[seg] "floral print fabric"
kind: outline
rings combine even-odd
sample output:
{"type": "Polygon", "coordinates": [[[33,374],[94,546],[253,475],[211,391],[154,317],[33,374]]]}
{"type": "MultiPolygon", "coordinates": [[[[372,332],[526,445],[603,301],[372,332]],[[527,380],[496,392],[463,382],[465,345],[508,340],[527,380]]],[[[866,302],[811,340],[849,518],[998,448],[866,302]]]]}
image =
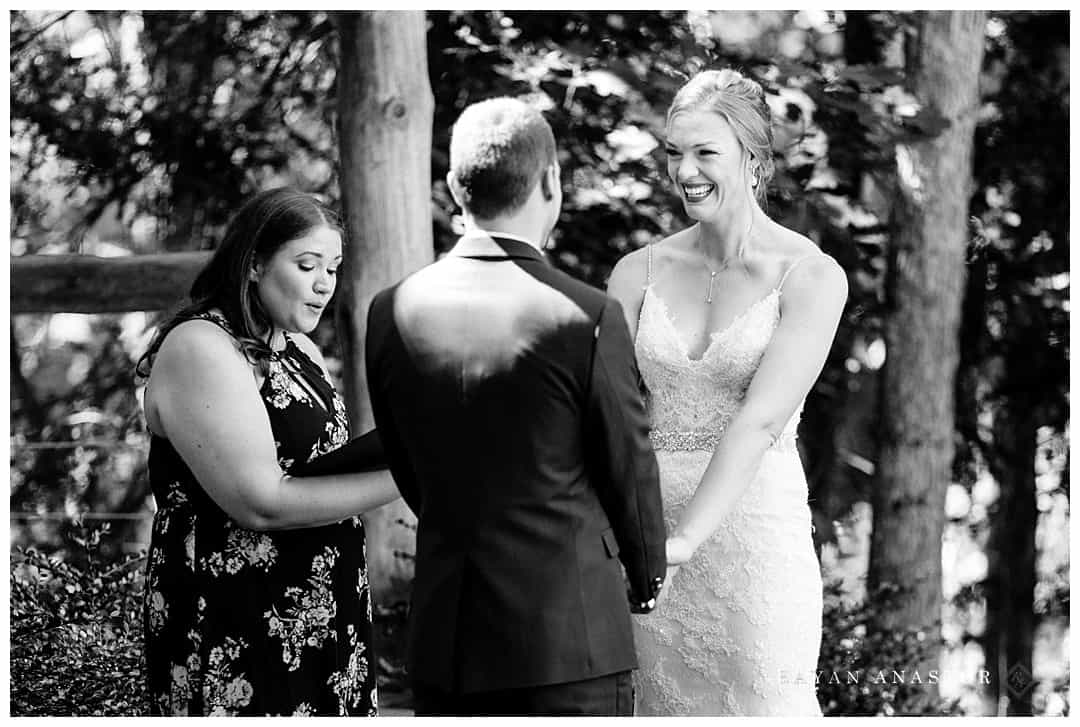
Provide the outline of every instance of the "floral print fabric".
{"type": "MultiPolygon", "coordinates": [[[[363,526],[359,517],[318,528],[268,532],[246,530],[229,518],[208,496],[168,441],[153,437],[150,452],[150,480],[157,505],[148,564],[144,618],[148,675],[153,715],[377,715],[375,662],[371,652],[371,606],[365,559],[363,526]]],[[[261,391],[273,430],[279,462],[284,469],[333,450],[349,441],[348,423],[343,402],[317,366],[289,338],[285,348],[272,356],[261,391]]],[[[205,318],[229,330],[223,318],[209,314],[205,318]]]]}

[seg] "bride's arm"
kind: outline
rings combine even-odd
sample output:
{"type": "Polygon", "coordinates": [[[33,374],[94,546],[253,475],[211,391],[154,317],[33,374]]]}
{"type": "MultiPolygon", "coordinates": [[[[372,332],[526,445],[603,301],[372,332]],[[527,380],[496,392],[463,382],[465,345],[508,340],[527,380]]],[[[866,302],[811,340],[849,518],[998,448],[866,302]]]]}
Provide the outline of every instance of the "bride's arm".
{"type": "Polygon", "coordinates": [[[847,296],[847,280],[844,271],[832,258],[823,255],[803,261],[787,278],[781,299],[781,319],[748,390],[743,404],[727,426],[696,491],[668,542],[669,565],[678,565],[689,559],[693,552],[717,530],[755,478],[765,451],[779,435],[820,374],[830,349],[847,296]]]}
{"type": "Polygon", "coordinates": [[[638,320],[646,282],[646,250],[642,248],[623,257],[616,263],[610,275],[607,286],[607,293],[618,301],[626,319],[631,341],[636,339],[638,320]]]}

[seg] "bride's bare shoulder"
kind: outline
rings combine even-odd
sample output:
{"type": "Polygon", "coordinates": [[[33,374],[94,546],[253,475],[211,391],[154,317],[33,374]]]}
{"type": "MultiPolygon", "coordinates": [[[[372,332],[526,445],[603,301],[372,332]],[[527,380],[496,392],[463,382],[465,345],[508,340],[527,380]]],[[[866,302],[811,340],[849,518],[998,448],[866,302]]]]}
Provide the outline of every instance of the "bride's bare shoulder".
{"type": "Polygon", "coordinates": [[[683,254],[694,245],[697,235],[695,231],[696,226],[692,226],[678,231],[658,241],[654,246],[655,252],[662,256],[683,254]]]}
{"type": "Polygon", "coordinates": [[[814,306],[826,299],[835,299],[841,306],[847,295],[847,281],[845,271],[833,257],[823,252],[817,244],[806,236],[777,224],[774,238],[770,242],[771,276],[783,290],[785,305],[797,307],[805,305],[814,306]]]}
{"type": "Polygon", "coordinates": [[[818,246],[809,238],[802,234],[775,221],[770,220],[761,232],[758,239],[762,248],[778,258],[787,259],[796,259],[819,250],[818,246]]]}
{"type": "Polygon", "coordinates": [[[819,255],[831,259],[813,240],[798,232],[774,222],[763,239],[763,248],[769,252],[765,257],[772,262],[769,268],[776,268],[769,273],[777,273],[781,275],[793,265],[806,258],[819,255]]]}
{"type": "Polygon", "coordinates": [[[633,311],[639,309],[648,277],[648,252],[644,247],[626,254],[617,261],[609,276],[606,287],[607,293],[618,301],[626,311],[628,322],[632,320],[633,311]]]}

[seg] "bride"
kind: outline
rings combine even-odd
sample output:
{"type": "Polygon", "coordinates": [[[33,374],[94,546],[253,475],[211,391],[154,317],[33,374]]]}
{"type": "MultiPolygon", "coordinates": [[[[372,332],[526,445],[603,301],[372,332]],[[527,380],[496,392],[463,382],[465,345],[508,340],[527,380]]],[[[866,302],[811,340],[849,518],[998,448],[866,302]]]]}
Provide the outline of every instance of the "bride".
{"type": "Polygon", "coordinates": [[[648,397],[652,439],[659,462],[668,538],[668,582],[653,613],[635,618],[635,640],[638,653],[637,713],[647,715],[820,715],[814,679],[821,637],[822,583],[812,543],[806,479],[794,441],[804,399],[825,363],[847,295],[846,275],[839,265],[808,239],[772,221],[759,206],[772,171],[770,113],[759,84],[727,69],[699,73],[679,91],[667,115],[667,171],[695,225],[622,258],[612,272],[608,290],[625,308],[648,397]]]}

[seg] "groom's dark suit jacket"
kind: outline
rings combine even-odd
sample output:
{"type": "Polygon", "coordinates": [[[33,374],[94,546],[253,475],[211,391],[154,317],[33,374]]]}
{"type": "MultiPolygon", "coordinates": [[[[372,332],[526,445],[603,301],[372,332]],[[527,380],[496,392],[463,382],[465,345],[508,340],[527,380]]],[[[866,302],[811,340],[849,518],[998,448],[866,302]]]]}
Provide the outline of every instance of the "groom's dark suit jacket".
{"type": "Polygon", "coordinates": [[[576,681],[636,668],[627,595],[639,603],[652,597],[665,570],[665,536],[656,462],[650,443],[631,340],[620,306],[610,297],[554,269],[534,247],[510,238],[463,238],[447,256],[375,296],[369,312],[366,353],[370,399],[392,474],[406,502],[418,517],[417,547],[409,626],[409,671],[417,682],[451,692],[474,692],[576,681]]]}

